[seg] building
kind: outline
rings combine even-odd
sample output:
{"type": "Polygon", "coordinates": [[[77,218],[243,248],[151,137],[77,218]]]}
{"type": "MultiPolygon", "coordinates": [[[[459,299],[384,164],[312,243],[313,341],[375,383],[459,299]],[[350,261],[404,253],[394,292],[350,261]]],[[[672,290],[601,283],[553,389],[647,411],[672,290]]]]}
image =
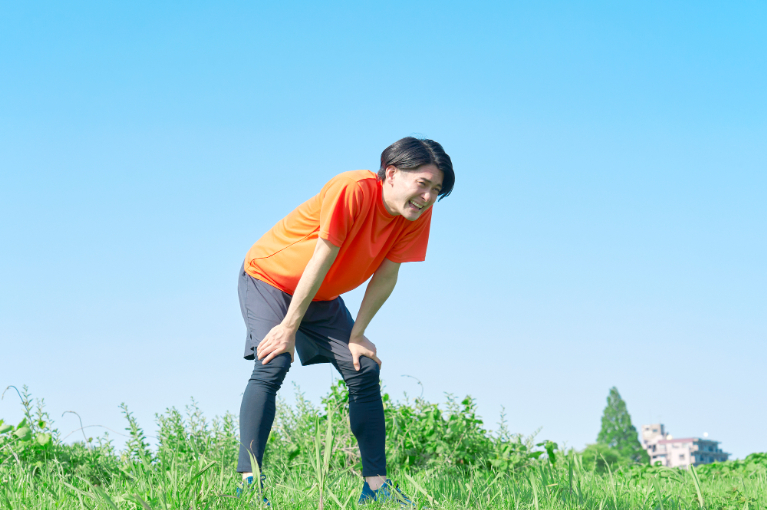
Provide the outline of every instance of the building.
{"type": "Polygon", "coordinates": [[[690,465],[699,465],[726,461],[730,454],[722,451],[719,447],[719,442],[704,438],[675,438],[666,432],[663,423],[642,426],[642,445],[646,450],[651,460],[651,466],[658,462],[667,467],[682,467],[686,468],[690,465]]]}

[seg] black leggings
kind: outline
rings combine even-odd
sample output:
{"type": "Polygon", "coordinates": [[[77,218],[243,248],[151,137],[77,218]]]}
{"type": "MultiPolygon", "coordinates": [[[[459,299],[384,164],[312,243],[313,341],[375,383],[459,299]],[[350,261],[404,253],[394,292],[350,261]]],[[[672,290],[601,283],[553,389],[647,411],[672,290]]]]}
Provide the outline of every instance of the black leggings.
{"type": "MultiPolygon", "coordinates": [[[[363,466],[362,476],[367,477],[386,474],[385,441],[385,423],[379,381],[379,366],[371,359],[363,356],[360,360],[360,370],[356,371],[350,361],[338,360],[331,361],[343,378],[349,390],[350,420],[351,430],[358,442],[363,466]]],[[[289,353],[283,353],[272,360],[266,365],[256,358],[254,369],[244,393],[240,411],[240,448],[237,472],[252,472],[251,462],[249,452],[254,456],[261,468],[266,443],[275,417],[275,404],[276,394],[290,368],[291,361],[289,353]]]]}

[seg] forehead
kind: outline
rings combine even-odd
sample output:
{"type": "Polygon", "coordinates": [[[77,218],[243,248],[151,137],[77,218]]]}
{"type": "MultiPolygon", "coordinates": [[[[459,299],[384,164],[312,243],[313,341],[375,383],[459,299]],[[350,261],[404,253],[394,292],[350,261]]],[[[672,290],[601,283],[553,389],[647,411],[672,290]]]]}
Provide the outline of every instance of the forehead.
{"type": "Polygon", "coordinates": [[[443,181],[443,172],[438,169],[436,165],[428,164],[417,168],[417,169],[406,172],[410,174],[413,180],[423,179],[429,181],[433,184],[441,186],[443,181]]]}

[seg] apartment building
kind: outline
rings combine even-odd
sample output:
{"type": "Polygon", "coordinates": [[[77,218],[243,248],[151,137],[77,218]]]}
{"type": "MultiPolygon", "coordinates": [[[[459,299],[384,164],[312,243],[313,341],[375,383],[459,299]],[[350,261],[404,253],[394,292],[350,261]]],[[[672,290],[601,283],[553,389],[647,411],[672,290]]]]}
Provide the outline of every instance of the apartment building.
{"type": "Polygon", "coordinates": [[[667,467],[682,467],[686,468],[690,465],[696,466],[709,463],[726,461],[730,454],[722,451],[719,447],[719,442],[705,438],[675,438],[667,433],[663,424],[652,424],[642,426],[642,446],[646,449],[651,460],[651,466],[658,462],[667,467]]]}

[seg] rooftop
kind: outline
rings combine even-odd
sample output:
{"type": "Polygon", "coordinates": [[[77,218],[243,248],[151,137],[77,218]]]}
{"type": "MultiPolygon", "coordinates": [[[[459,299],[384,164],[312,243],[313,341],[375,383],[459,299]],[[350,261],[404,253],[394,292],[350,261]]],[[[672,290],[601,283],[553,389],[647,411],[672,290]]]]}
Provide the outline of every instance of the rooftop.
{"type": "Polygon", "coordinates": [[[659,440],[654,444],[664,444],[677,443],[698,442],[705,442],[717,444],[721,442],[703,438],[678,438],[674,439],[663,439],[659,440]]]}

